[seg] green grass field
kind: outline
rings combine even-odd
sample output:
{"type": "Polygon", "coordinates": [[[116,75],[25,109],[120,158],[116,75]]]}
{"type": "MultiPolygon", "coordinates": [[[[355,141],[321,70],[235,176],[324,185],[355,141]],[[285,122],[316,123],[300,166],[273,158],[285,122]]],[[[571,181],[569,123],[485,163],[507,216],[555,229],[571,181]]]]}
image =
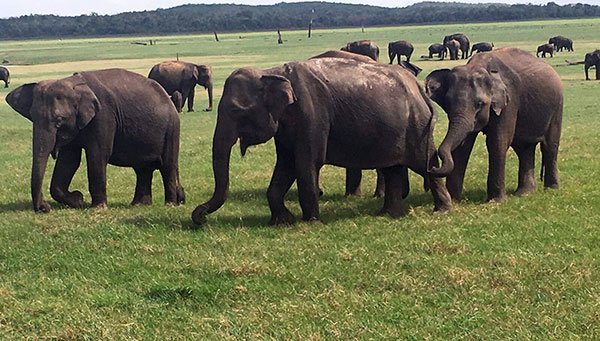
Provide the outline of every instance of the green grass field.
{"type": "MultiPolygon", "coordinates": [[[[218,102],[225,78],[240,66],[266,67],[308,57],[358,39],[374,39],[382,48],[382,62],[387,62],[387,42],[404,38],[415,43],[414,62],[424,69],[421,79],[434,69],[459,65],[465,61],[418,61],[430,43],[439,42],[446,33],[465,32],[473,42],[493,41],[496,46],[516,46],[532,51],[551,36],[560,34],[573,38],[575,53],[560,53],[549,61],[563,78],[565,89],[565,113],[559,162],[561,189],[542,190],[523,198],[510,196],[504,204],[485,204],[487,154],[480,136],[466,173],[465,201],[446,214],[434,214],[431,194],[424,193],[416,176],[406,205],[409,214],[401,220],[374,216],[383,200],[370,198],[375,178],[373,171],[367,172],[361,197],[344,198],[343,170],[326,165],[321,179],[326,192],[320,202],[323,225],[301,223],[288,227],[268,227],[269,212],[265,194],[275,160],[273,142],[252,148],[243,160],[235,148],[232,156],[230,198],[202,230],[192,230],[191,210],[212,195],[211,142],[216,113],[199,112],[207,103],[205,90],[197,88],[196,113],[182,114],[181,178],[187,194],[187,205],[165,208],[160,177],[155,173],[154,206],[130,208],[135,182],[133,169],[108,167],[108,210],[67,209],[52,201],[47,188],[54,163],[50,161],[45,181],[45,195],[54,209],[49,215],[33,214],[30,201],[31,123],[0,102],[0,339],[301,339],[600,339],[600,162],[596,155],[600,144],[599,81],[584,81],[583,66],[564,66],[564,60],[583,60],[584,53],[598,48],[598,19],[529,22],[376,28],[315,31],[312,39],[306,39],[306,32],[282,32],[286,43],[278,46],[276,32],[223,34],[218,44],[211,35],[0,42],[0,57],[20,65],[10,67],[13,77],[10,89],[0,89],[1,97],[22,83],[66,76],[78,71],[120,66],[146,75],[152,64],[178,55],[184,60],[213,65],[218,102]],[[130,42],[157,38],[156,46],[139,46],[130,42]]],[[[517,173],[516,156],[511,151],[507,168],[508,191],[516,189],[517,173]]],[[[84,161],[71,187],[82,191],[90,203],[84,161]]],[[[294,186],[286,202],[296,217],[301,215],[294,186]]],[[[448,122],[441,110],[435,141],[440,144],[448,122]]]]}

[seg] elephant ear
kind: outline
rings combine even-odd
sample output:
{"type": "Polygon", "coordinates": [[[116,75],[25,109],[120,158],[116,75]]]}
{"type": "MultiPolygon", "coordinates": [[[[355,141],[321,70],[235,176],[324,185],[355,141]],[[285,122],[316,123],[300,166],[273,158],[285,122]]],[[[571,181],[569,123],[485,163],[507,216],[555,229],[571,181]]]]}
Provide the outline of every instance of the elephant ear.
{"type": "Polygon", "coordinates": [[[261,78],[264,88],[264,100],[270,113],[272,114],[275,121],[277,122],[287,107],[297,101],[291,82],[287,78],[277,75],[263,75],[261,78]]]}
{"type": "Polygon", "coordinates": [[[431,99],[437,103],[443,108],[445,107],[445,96],[448,89],[448,79],[451,73],[451,69],[440,69],[432,72],[426,77],[425,82],[425,86],[427,94],[431,99]]]}
{"type": "Polygon", "coordinates": [[[101,109],[101,105],[98,99],[94,93],[85,82],[73,85],[74,90],[79,94],[79,98],[77,106],[78,113],[77,114],[77,125],[79,129],[83,129],[95,116],[101,109]]]}
{"type": "Polygon", "coordinates": [[[490,73],[492,77],[492,95],[491,108],[498,117],[507,105],[509,101],[508,92],[503,80],[500,76],[497,70],[491,70],[490,73]]]}
{"type": "Polygon", "coordinates": [[[30,111],[32,105],[34,89],[37,83],[30,83],[21,86],[14,90],[9,93],[6,98],[7,103],[16,111],[26,118],[32,121],[32,117],[30,111]]]}

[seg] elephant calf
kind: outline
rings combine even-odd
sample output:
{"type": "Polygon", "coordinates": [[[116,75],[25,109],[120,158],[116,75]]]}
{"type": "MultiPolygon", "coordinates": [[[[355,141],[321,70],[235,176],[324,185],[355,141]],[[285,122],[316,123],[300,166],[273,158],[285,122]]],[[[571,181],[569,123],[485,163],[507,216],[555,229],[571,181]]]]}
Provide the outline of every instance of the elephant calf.
{"type": "Polygon", "coordinates": [[[433,58],[433,54],[438,54],[438,58],[440,58],[440,60],[444,60],[445,57],[447,53],[447,49],[445,45],[438,43],[433,43],[435,44],[431,44],[428,48],[429,54],[429,58],[433,58]]]}
{"type": "Polygon", "coordinates": [[[413,45],[409,41],[399,40],[401,41],[390,42],[388,45],[388,53],[390,61],[389,63],[392,64],[395,58],[397,57],[398,64],[400,64],[402,55],[406,56],[406,61],[410,63],[410,59],[414,49],[413,45]]]}
{"type": "Polygon", "coordinates": [[[159,168],[163,180],[166,203],[177,204],[184,202],[184,192],[179,179],[178,167],[180,124],[178,115],[166,92],[159,84],[138,74],[120,69],[108,69],[96,71],[76,73],[72,76],[58,80],[49,80],[24,85],[10,92],[6,99],[10,106],[33,123],[33,160],[31,182],[31,192],[34,211],[46,213],[50,211],[50,205],[43,200],[42,185],[49,154],[57,159],[51,181],[50,191],[54,200],[71,207],[83,207],[83,194],[78,191],[70,192],[69,187],[81,161],[82,149],[86,151],[89,189],[93,207],[103,207],[107,205],[106,184],[106,172],[107,164],[134,168],[138,179],[132,204],[150,204],[152,200],[151,190],[153,171],[159,168]]]}
{"type": "Polygon", "coordinates": [[[546,58],[546,53],[548,53],[552,59],[555,50],[555,46],[552,44],[543,44],[537,47],[536,57],[540,58],[539,54],[542,53],[541,57],[544,58],[546,58]]]}
{"type": "Polygon", "coordinates": [[[473,44],[470,55],[471,57],[476,51],[477,53],[484,52],[488,52],[493,50],[494,44],[492,43],[485,42],[481,42],[479,43],[473,44]]]}
{"type": "Polygon", "coordinates": [[[8,88],[8,86],[10,83],[10,73],[8,69],[6,67],[0,66],[0,80],[4,82],[5,86],[5,88],[8,88]]]}
{"type": "Polygon", "coordinates": [[[320,221],[318,181],[320,169],[325,164],[357,169],[381,169],[384,175],[385,187],[384,205],[379,213],[397,216],[403,215],[402,198],[404,191],[407,167],[428,178],[436,210],[447,210],[451,208],[450,197],[441,179],[428,175],[427,170],[438,163],[432,136],[435,120],[434,107],[414,76],[400,66],[367,63],[341,58],[319,58],[291,63],[269,69],[242,68],[235,71],[227,78],[219,107],[212,149],[215,186],[211,200],[196,207],[191,217],[197,225],[206,222],[206,215],[217,210],[224,204],[229,188],[229,164],[232,147],[239,140],[242,156],[249,146],[265,143],[274,137],[277,159],[267,194],[271,215],[271,224],[293,223],[294,217],[284,204],[284,198],[293,183],[297,182],[299,199],[305,221],[320,221]]]}

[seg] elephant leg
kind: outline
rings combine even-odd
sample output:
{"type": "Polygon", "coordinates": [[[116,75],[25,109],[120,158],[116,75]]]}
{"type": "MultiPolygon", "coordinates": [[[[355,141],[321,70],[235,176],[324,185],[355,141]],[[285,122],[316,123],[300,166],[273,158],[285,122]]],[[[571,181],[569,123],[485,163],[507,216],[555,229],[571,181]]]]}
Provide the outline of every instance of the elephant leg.
{"type": "Polygon", "coordinates": [[[149,167],[137,167],[134,168],[136,175],[136,185],[134,197],[132,201],[131,205],[152,205],[152,181],[154,169],[149,167]]]}
{"type": "Polygon", "coordinates": [[[297,160],[296,165],[311,165],[309,166],[297,166],[296,168],[298,192],[300,205],[302,209],[304,221],[320,221],[319,206],[318,200],[319,196],[317,182],[320,167],[313,166],[315,162],[306,163],[298,162],[297,160]]]}
{"type": "MultiPolygon", "coordinates": [[[[377,172],[377,176],[376,187],[373,197],[377,197],[376,198],[385,196],[385,179],[383,173],[379,168],[375,171],[377,172]]],[[[406,189],[402,197],[405,199],[408,193],[408,189],[406,189]]],[[[407,180],[406,184],[408,184],[408,178],[405,180],[407,180]]]]}
{"type": "Polygon", "coordinates": [[[452,199],[444,182],[443,178],[437,177],[431,175],[423,174],[426,183],[428,179],[429,186],[431,190],[434,201],[434,211],[439,212],[443,212],[451,210],[452,206],[452,199]]]}
{"type": "Polygon", "coordinates": [[[185,193],[179,177],[179,164],[178,160],[179,154],[179,135],[180,137],[179,125],[177,124],[174,129],[168,132],[166,139],[167,141],[165,148],[162,155],[163,164],[159,168],[163,182],[165,200],[165,204],[177,205],[185,203],[185,193]]]}
{"type": "Polygon", "coordinates": [[[178,113],[180,113],[182,112],[183,102],[183,98],[182,94],[178,91],[175,91],[171,96],[171,98],[175,106],[178,113]]]}
{"type": "Polygon", "coordinates": [[[561,133],[561,119],[556,118],[552,123],[541,145],[542,159],[543,174],[544,188],[558,188],[558,169],[557,164],[559,144],[561,133]]]}
{"type": "Polygon", "coordinates": [[[398,165],[381,169],[385,179],[385,189],[384,204],[379,213],[381,215],[387,214],[393,217],[398,217],[406,215],[403,208],[403,200],[402,196],[404,183],[403,179],[403,175],[406,171],[406,166],[398,165]]]}
{"type": "Polygon", "coordinates": [[[107,206],[106,183],[106,171],[108,156],[106,156],[98,150],[99,148],[86,149],[86,156],[88,171],[88,181],[89,189],[92,199],[92,207],[99,208],[103,208],[107,206]]]}
{"type": "Polygon", "coordinates": [[[468,161],[470,157],[477,135],[477,133],[470,133],[466,138],[462,144],[453,151],[452,155],[454,162],[454,168],[450,175],[446,178],[446,185],[452,199],[457,202],[460,202],[462,197],[463,185],[468,161]]]}
{"type": "Polygon", "coordinates": [[[504,201],[506,197],[505,180],[506,157],[509,145],[508,141],[500,137],[497,137],[498,132],[495,134],[488,134],[486,143],[489,155],[489,166],[487,184],[487,201],[496,202],[500,202],[504,201]]]}
{"type": "Polygon", "coordinates": [[[595,70],[595,74],[596,80],[600,80],[600,63],[596,65],[595,70]]]}
{"type": "Polygon", "coordinates": [[[4,80],[5,86],[5,88],[8,88],[8,81],[6,80],[4,80]]]}
{"type": "Polygon", "coordinates": [[[70,192],[68,190],[74,175],[79,167],[81,160],[81,149],[77,147],[65,147],[60,151],[53,173],[50,188],[51,197],[58,202],[73,208],[83,208],[83,194],[79,191],[70,192]]]}
{"type": "Polygon", "coordinates": [[[361,185],[362,173],[361,169],[346,168],[346,172],[345,195],[348,196],[359,196],[362,194],[361,189],[361,185]]]}
{"type": "Polygon", "coordinates": [[[194,105],[195,87],[191,87],[191,89],[190,89],[187,97],[188,99],[187,104],[188,108],[188,112],[194,112],[193,105],[194,105]]]}
{"type": "Polygon", "coordinates": [[[512,146],[518,157],[519,161],[518,182],[518,186],[515,195],[522,196],[526,195],[536,190],[536,182],[534,169],[535,167],[535,150],[536,144],[532,144],[516,145],[512,146]]]}
{"type": "Polygon", "coordinates": [[[278,154],[276,163],[267,193],[267,197],[271,213],[270,225],[275,225],[290,224],[294,223],[295,219],[293,215],[285,206],[284,199],[295,179],[295,171],[293,161],[288,157],[278,154]]]}

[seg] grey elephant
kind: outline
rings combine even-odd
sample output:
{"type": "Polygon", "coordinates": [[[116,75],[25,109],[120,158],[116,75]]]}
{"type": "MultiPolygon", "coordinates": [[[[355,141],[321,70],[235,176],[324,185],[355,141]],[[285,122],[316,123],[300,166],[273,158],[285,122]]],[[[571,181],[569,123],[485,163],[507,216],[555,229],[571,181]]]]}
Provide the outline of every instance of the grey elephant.
{"type": "Polygon", "coordinates": [[[459,49],[462,53],[462,59],[467,59],[469,55],[470,41],[468,37],[464,34],[460,33],[456,33],[451,35],[445,36],[443,40],[443,44],[446,45],[449,41],[454,40],[458,41],[460,45],[459,49]]]}
{"type": "Polygon", "coordinates": [[[459,49],[460,51],[460,43],[456,40],[452,39],[445,43],[445,45],[449,52],[450,59],[453,60],[457,60],[459,59],[458,54],[459,49]]]}
{"type": "Polygon", "coordinates": [[[8,86],[10,83],[10,74],[9,69],[3,66],[0,66],[0,80],[4,82],[5,86],[5,88],[8,88],[8,86]]]}
{"type": "Polygon", "coordinates": [[[569,38],[567,38],[563,36],[550,37],[548,43],[554,45],[557,52],[562,52],[563,49],[572,52],[574,51],[573,46],[573,41],[569,38]]]}
{"type": "Polygon", "coordinates": [[[195,93],[195,87],[197,84],[202,86],[206,89],[208,94],[209,104],[205,111],[212,111],[213,105],[213,89],[212,70],[210,66],[206,65],[199,65],[187,62],[179,61],[165,61],[153,66],[149,73],[148,78],[153,79],[163,86],[163,87],[172,98],[178,112],[181,112],[186,100],[188,105],[188,112],[193,112],[194,99],[195,93]]]}
{"type": "Polygon", "coordinates": [[[451,200],[441,179],[427,175],[427,168],[437,164],[432,136],[435,119],[434,107],[414,76],[399,66],[360,62],[352,59],[332,58],[321,58],[291,63],[265,70],[246,68],[236,70],[227,78],[219,105],[217,123],[213,139],[213,168],[215,179],[215,190],[210,200],[198,206],[191,215],[195,224],[204,224],[207,215],[219,209],[225,202],[229,188],[229,164],[232,147],[239,138],[241,154],[250,146],[263,143],[275,137],[277,159],[267,194],[271,215],[270,224],[292,223],[295,216],[284,206],[284,198],[293,183],[297,182],[299,199],[305,221],[320,221],[317,183],[320,170],[324,164],[360,169],[379,168],[385,175],[385,199],[380,213],[398,216],[403,214],[402,201],[402,175],[407,167],[429,178],[436,210],[448,210],[451,206],[451,200]]]}
{"type": "Polygon", "coordinates": [[[441,176],[447,176],[446,182],[450,194],[455,201],[461,199],[465,171],[477,134],[482,131],[486,136],[486,143],[489,156],[489,165],[487,185],[487,200],[492,201],[502,201],[506,197],[505,180],[505,165],[508,148],[512,147],[518,156],[519,164],[517,195],[525,195],[537,189],[534,169],[536,145],[541,142],[542,162],[542,177],[545,187],[558,188],[557,154],[560,140],[563,111],[563,87],[559,76],[552,67],[525,51],[514,48],[502,48],[487,53],[475,54],[466,65],[432,72],[426,79],[427,93],[448,113],[449,125],[446,135],[438,150],[442,163],[440,168],[432,168],[430,173],[441,176]]]}
{"type": "Polygon", "coordinates": [[[438,58],[443,61],[447,53],[447,49],[445,45],[443,44],[437,43],[433,43],[435,44],[431,44],[428,48],[429,54],[429,58],[433,58],[433,54],[438,54],[438,58]]]}
{"type": "MultiPolygon", "coordinates": [[[[358,195],[362,194],[361,188],[362,172],[360,169],[356,169],[346,168],[346,184],[345,195],[358,195]]],[[[377,63],[369,57],[344,51],[340,51],[330,50],[310,58],[310,59],[325,58],[340,58],[351,59],[366,63],[377,63]]],[[[385,193],[385,183],[383,179],[383,175],[381,171],[377,169],[377,179],[375,191],[373,195],[375,197],[383,197],[385,193]]],[[[416,76],[423,70],[410,62],[402,61],[398,64],[416,76]]],[[[404,187],[403,199],[407,196],[409,191],[408,170],[405,171],[404,187]]],[[[424,188],[428,188],[427,183],[424,188]]]]}
{"type": "Polygon", "coordinates": [[[586,80],[590,80],[589,76],[588,71],[591,67],[595,67],[595,78],[596,80],[600,80],[600,49],[599,49],[592,52],[590,52],[585,55],[584,64],[584,68],[586,80]]]}
{"type": "Polygon", "coordinates": [[[77,73],[67,78],[26,84],[9,93],[6,100],[11,107],[33,123],[33,160],[31,180],[31,192],[34,211],[46,213],[50,211],[50,205],[43,199],[42,184],[49,155],[57,159],[51,180],[50,193],[55,200],[65,205],[78,208],[83,206],[83,194],[78,191],[69,192],[71,181],[81,162],[82,148],[86,154],[89,189],[93,207],[103,207],[107,206],[106,183],[107,164],[134,168],[138,179],[132,204],[150,204],[152,200],[151,190],[153,171],[158,168],[162,175],[165,192],[165,202],[173,204],[184,202],[184,192],[179,180],[178,166],[179,146],[179,117],[167,94],[159,84],[138,74],[120,69],[103,70],[77,73]]]}
{"type": "Polygon", "coordinates": [[[379,57],[380,49],[375,43],[370,40],[359,40],[361,41],[349,42],[346,46],[341,48],[342,51],[350,52],[367,56],[374,60],[374,61],[378,61],[379,57]]]}
{"type": "Polygon", "coordinates": [[[402,55],[406,56],[406,61],[410,63],[410,59],[414,49],[413,45],[409,42],[404,40],[392,42],[388,43],[388,54],[390,61],[391,65],[396,57],[399,64],[400,64],[402,55]]]}
{"type": "Polygon", "coordinates": [[[540,58],[540,52],[542,58],[546,58],[546,54],[549,54],[552,59],[555,50],[555,46],[552,44],[543,44],[537,47],[536,57],[540,58]]]}
{"type": "Polygon", "coordinates": [[[493,50],[494,46],[493,41],[492,43],[484,42],[478,42],[480,43],[473,44],[470,55],[471,57],[476,51],[477,53],[484,52],[488,52],[493,50]]]}

